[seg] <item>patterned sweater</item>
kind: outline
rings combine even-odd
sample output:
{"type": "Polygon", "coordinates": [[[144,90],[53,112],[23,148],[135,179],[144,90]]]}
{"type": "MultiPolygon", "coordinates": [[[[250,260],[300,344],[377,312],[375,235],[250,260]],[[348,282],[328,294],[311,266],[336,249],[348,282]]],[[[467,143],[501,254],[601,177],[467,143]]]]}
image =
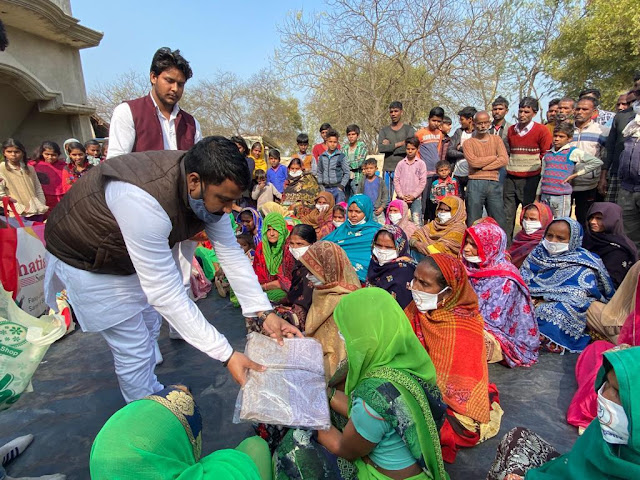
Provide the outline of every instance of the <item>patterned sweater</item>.
{"type": "Polygon", "coordinates": [[[520,177],[530,177],[538,175],[541,170],[541,159],[551,147],[552,139],[552,135],[546,127],[534,121],[532,128],[525,134],[521,136],[516,131],[516,125],[510,126],[507,134],[510,148],[510,154],[509,161],[506,168],[509,175],[520,177]]]}

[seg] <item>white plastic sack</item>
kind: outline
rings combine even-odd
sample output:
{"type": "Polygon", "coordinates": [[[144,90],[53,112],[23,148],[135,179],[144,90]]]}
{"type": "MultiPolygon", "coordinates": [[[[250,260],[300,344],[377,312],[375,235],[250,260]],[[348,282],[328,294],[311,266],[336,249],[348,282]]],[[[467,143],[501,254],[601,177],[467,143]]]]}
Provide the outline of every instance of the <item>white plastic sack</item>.
{"type": "Polygon", "coordinates": [[[37,318],[26,313],[17,306],[8,292],[0,287],[0,411],[10,407],[30,385],[31,378],[50,345],[64,335],[66,331],[66,327],[63,317],[56,315],[47,315],[37,318]]]}
{"type": "Polygon", "coordinates": [[[238,395],[233,422],[245,421],[299,428],[326,430],[330,428],[330,417],[324,373],[323,353],[321,343],[311,338],[297,338],[285,339],[282,347],[269,337],[254,332],[249,334],[245,354],[252,360],[267,367],[265,372],[249,371],[247,382],[238,395]]]}

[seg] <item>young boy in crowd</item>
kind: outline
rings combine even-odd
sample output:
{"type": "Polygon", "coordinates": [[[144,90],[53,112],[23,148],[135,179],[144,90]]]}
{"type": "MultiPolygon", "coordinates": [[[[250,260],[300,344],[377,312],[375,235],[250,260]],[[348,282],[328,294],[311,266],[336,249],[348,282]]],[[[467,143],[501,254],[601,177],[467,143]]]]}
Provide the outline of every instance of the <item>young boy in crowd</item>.
{"type": "Polygon", "coordinates": [[[298,153],[293,154],[291,158],[299,158],[302,164],[302,168],[305,173],[316,173],[316,162],[312,154],[306,152],[309,146],[309,139],[308,134],[302,133],[297,136],[296,140],[298,148],[298,153]]]}
{"type": "Polygon", "coordinates": [[[418,158],[418,151],[420,143],[417,137],[411,137],[406,139],[405,143],[406,147],[406,157],[397,164],[394,174],[394,187],[397,198],[404,200],[410,206],[412,221],[418,226],[422,225],[422,211],[423,213],[422,199],[423,193],[427,184],[427,167],[425,162],[418,158]]]}
{"type": "Polygon", "coordinates": [[[585,152],[579,148],[571,146],[572,139],[574,134],[574,125],[570,122],[565,121],[555,124],[552,149],[545,154],[542,160],[541,178],[537,190],[537,199],[550,206],[555,218],[571,216],[572,194],[572,186],[570,182],[575,178],[595,170],[602,165],[602,161],[598,158],[585,152]]]}
{"type": "Polygon", "coordinates": [[[270,167],[266,174],[266,180],[276,188],[281,195],[284,189],[284,184],[287,179],[288,173],[287,168],[283,165],[281,165],[281,156],[279,151],[275,149],[269,149],[268,158],[271,168],[270,167]]]}
{"type": "Polygon", "coordinates": [[[100,143],[96,140],[90,140],[85,142],[84,146],[86,151],[87,161],[93,166],[98,166],[101,162],[101,148],[100,143]]]}
{"type": "Polygon", "coordinates": [[[440,156],[440,160],[446,160],[447,155],[447,151],[451,142],[451,138],[449,134],[452,128],[452,121],[450,117],[445,115],[443,118],[440,128],[443,135],[441,143],[440,156]]]}
{"type": "Polygon", "coordinates": [[[364,177],[362,181],[358,186],[356,194],[365,194],[370,198],[374,206],[374,214],[378,223],[385,224],[384,212],[387,206],[389,194],[385,182],[376,174],[377,170],[377,159],[370,157],[363,162],[363,171],[364,177]]]}
{"type": "Polygon", "coordinates": [[[368,151],[364,142],[359,140],[360,130],[359,125],[352,124],[346,127],[346,133],[348,141],[347,147],[343,149],[350,169],[350,180],[347,191],[347,198],[350,197],[353,192],[357,191],[357,187],[362,180],[362,166],[367,157],[368,151]]]}
{"type": "Polygon", "coordinates": [[[459,192],[459,186],[457,181],[451,177],[451,167],[448,161],[444,160],[438,162],[436,165],[436,169],[438,177],[432,184],[430,190],[430,200],[437,208],[437,204],[441,201],[441,199],[447,196],[458,196],[459,192]]]}
{"type": "MultiPolygon", "coordinates": [[[[439,107],[435,107],[429,112],[428,123],[427,127],[421,129],[416,132],[416,138],[420,141],[419,152],[419,158],[426,164],[427,174],[426,185],[430,186],[433,181],[437,179],[436,169],[436,165],[440,158],[442,145],[441,144],[444,135],[441,130],[441,126],[444,115],[444,110],[439,107]]],[[[435,209],[428,200],[429,194],[429,189],[425,189],[422,198],[422,206],[425,210],[426,218],[430,220],[435,218],[435,209]]]]}
{"type": "Polygon", "coordinates": [[[281,199],[282,195],[275,187],[273,184],[268,181],[268,177],[262,169],[257,169],[254,176],[255,185],[252,192],[252,199],[257,201],[257,208],[260,209],[262,205],[268,202],[273,202],[274,198],[281,199]]]}
{"type": "Polygon", "coordinates": [[[325,142],[327,149],[321,153],[318,159],[317,172],[317,177],[318,183],[334,196],[335,202],[339,203],[345,200],[345,190],[349,181],[350,174],[350,170],[344,153],[340,151],[339,147],[337,131],[331,129],[326,132],[326,138],[325,142]]]}

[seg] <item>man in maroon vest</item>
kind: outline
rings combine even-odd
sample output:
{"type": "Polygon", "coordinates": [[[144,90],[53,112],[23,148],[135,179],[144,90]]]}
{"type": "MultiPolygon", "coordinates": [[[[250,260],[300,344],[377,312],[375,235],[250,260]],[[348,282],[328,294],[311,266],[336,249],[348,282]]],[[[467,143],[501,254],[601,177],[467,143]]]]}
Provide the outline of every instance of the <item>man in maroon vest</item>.
{"type": "Polygon", "coordinates": [[[185,85],[192,74],[189,64],[180,54],[179,50],[172,51],[167,47],[159,49],[154,55],[150,71],[151,92],[144,97],[124,102],[115,108],[110,122],[108,159],[127,153],[155,150],[188,150],[202,138],[199,122],[177,105],[183,94],[185,85]]]}
{"type": "Polygon", "coordinates": [[[112,351],[121,392],[128,403],[164,389],[154,372],[156,366],[154,347],[160,326],[158,312],[189,343],[228,368],[233,378],[241,384],[245,382],[247,369],[261,370],[260,366],[232,348],[228,341],[206,319],[184,289],[177,251],[180,243],[204,229],[215,248],[218,258],[239,301],[245,317],[256,317],[266,331],[274,337],[301,335],[297,329],[274,314],[248,259],[236,241],[229,215],[233,201],[239,198],[250,181],[250,173],[245,159],[234,143],[224,137],[207,137],[188,151],[150,151],[119,156],[97,166],[76,183],[50,215],[45,229],[46,247],[45,297],[50,305],[55,304],[55,294],[64,288],[83,331],[100,332],[112,351]]]}

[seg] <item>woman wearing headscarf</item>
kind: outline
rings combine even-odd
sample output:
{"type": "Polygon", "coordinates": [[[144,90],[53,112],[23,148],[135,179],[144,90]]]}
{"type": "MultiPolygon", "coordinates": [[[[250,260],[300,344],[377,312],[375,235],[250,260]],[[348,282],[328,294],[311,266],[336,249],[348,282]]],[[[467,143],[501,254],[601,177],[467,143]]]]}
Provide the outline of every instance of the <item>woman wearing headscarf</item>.
{"type": "Polygon", "coordinates": [[[508,252],[512,262],[519,269],[526,258],[536,246],[538,246],[543,237],[546,229],[553,219],[553,213],[548,205],[541,202],[535,202],[523,208],[520,217],[520,224],[522,228],[515,236],[508,252]]]}
{"type": "Polygon", "coordinates": [[[597,480],[601,479],[624,480],[640,478],[640,406],[637,401],[640,394],[640,346],[626,349],[606,352],[595,385],[598,407],[598,418],[593,420],[568,453],[561,455],[549,444],[539,436],[528,429],[518,428],[510,431],[503,439],[498,448],[496,458],[487,476],[488,480],[540,480],[563,479],[597,480]]]}
{"type": "Polygon", "coordinates": [[[235,449],[218,450],[201,459],[202,439],[202,421],[198,406],[185,386],[171,386],[155,394],[128,404],[113,415],[104,425],[94,440],[90,456],[90,475],[93,480],[185,479],[194,480],[267,480],[272,478],[272,463],[267,443],[256,436],[245,440],[235,449]]]}
{"type": "Polygon", "coordinates": [[[591,340],[585,331],[587,310],[593,301],[607,302],[613,297],[614,287],[604,265],[598,256],[581,247],[583,234],[581,225],[576,221],[566,216],[553,221],[547,228],[541,244],[536,247],[527,258],[520,269],[521,274],[528,287],[535,306],[535,313],[541,336],[541,345],[548,350],[556,353],[573,352],[581,352],[591,340]]]}
{"type": "MultiPolygon", "coordinates": [[[[497,361],[504,361],[509,367],[530,366],[537,362],[539,346],[539,333],[529,292],[517,268],[506,259],[507,236],[505,232],[496,224],[485,221],[468,228],[463,239],[462,261],[466,268],[470,283],[478,297],[480,312],[484,320],[485,331],[497,342],[498,346],[495,356],[488,352],[488,358],[497,361]]],[[[491,348],[494,344],[488,341],[487,348],[491,348]]]]}
{"type": "Polygon", "coordinates": [[[479,311],[477,296],[469,283],[465,268],[458,259],[446,254],[434,254],[425,258],[416,269],[411,289],[414,300],[404,311],[418,338],[435,365],[438,386],[448,407],[444,424],[440,431],[444,461],[454,463],[459,447],[471,447],[498,434],[502,415],[497,387],[489,383],[487,359],[484,337],[484,322],[479,311]]]}
{"type": "Polygon", "coordinates": [[[313,201],[315,204],[315,208],[308,214],[301,218],[301,222],[312,226],[316,231],[318,239],[322,239],[332,232],[336,228],[333,224],[333,209],[335,205],[335,201],[333,196],[330,192],[323,191],[316,195],[313,201]]]}
{"type": "Polygon", "coordinates": [[[446,253],[457,257],[461,249],[462,237],[466,229],[466,211],[464,201],[458,197],[454,196],[449,196],[443,198],[438,204],[436,211],[437,218],[429,222],[425,225],[417,230],[410,238],[410,246],[423,256],[435,253],[446,253]]]}
{"type": "Polygon", "coordinates": [[[288,165],[288,177],[284,189],[282,199],[282,205],[288,207],[298,203],[309,204],[315,201],[320,190],[316,177],[310,172],[304,172],[302,168],[302,161],[298,158],[293,158],[288,165]]]}
{"type": "Polygon", "coordinates": [[[307,313],[304,331],[305,336],[317,339],[323,346],[325,373],[327,380],[331,378],[340,364],[346,357],[343,341],[339,338],[338,331],[333,316],[334,310],[343,296],[360,288],[361,284],[344,250],[334,243],[326,241],[319,241],[311,246],[299,260],[309,272],[308,278],[314,287],[311,305],[307,313]]]}
{"type": "Polygon", "coordinates": [[[70,156],[70,152],[69,145],[72,143],[81,143],[80,141],[74,138],[69,138],[63,143],[63,147],[62,152],[64,155],[66,164],[69,165],[73,163],[70,156]]]}
{"type": "Polygon", "coordinates": [[[393,225],[385,225],[375,234],[372,249],[372,259],[369,265],[366,286],[380,287],[391,294],[403,309],[412,301],[412,297],[409,285],[413,279],[416,264],[410,257],[407,237],[401,228],[393,225]]]}
{"type": "Polygon", "coordinates": [[[371,247],[375,233],[379,230],[381,226],[375,219],[373,205],[369,197],[363,194],[358,194],[351,197],[348,202],[347,215],[347,221],[341,226],[323,239],[340,245],[344,249],[361,282],[365,283],[371,256],[371,247]]]}
{"type": "Polygon", "coordinates": [[[438,429],[444,408],[437,386],[434,366],[426,352],[420,346],[396,301],[387,293],[378,288],[366,288],[350,294],[342,299],[335,311],[335,320],[346,345],[348,368],[344,393],[333,389],[329,392],[331,409],[349,419],[342,431],[333,426],[329,431],[307,432],[298,430],[289,432],[275,454],[276,479],[316,479],[320,478],[373,480],[408,479],[414,480],[433,479],[444,480],[449,478],[445,470],[439,444],[438,429]]]}
{"type": "Polygon", "coordinates": [[[279,302],[284,298],[291,285],[291,272],[293,268],[294,260],[287,247],[287,239],[289,232],[284,217],[278,213],[270,213],[265,218],[262,225],[262,240],[256,248],[253,267],[259,282],[271,302],[279,302]]]}
{"type": "Polygon", "coordinates": [[[262,227],[263,219],[260,213],[255,209],[251,207],[245,207],[240,212],[238,216],[238,226],[241,227],[241,233],[250,235],[253,237],[254,245],[256,246],[261,242],[262,236],[262,227]]]}
{"type": "Polygon", "coordinates": [[[402,229],[409,240],[419,227],[411,220],[411,214],[407,203],[399,199],[397,199],[390,202],[386,210],[386,216],[385,225],[394,225],[402,229]]]}
{"type": "Polygon", "coordinates": [[[587,214],[587,225],[582,246],[586,249],[600,257],[604,264],[616,288],[620,285],[631,267],[638,259],[636,245],[625,235],[622,220],[622,208],[615,203],[603,202],[597,202],[592,204],[587,214]]]}

